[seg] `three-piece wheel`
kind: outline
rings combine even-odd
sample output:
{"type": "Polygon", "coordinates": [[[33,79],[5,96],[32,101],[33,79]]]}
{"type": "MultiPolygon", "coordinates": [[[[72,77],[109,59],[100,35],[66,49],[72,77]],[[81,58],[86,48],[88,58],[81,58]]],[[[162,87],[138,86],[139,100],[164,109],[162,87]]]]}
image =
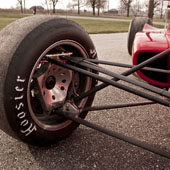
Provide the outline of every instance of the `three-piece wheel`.
{"type": "MultiPolygon", "coordinates": [[[[56,108],[60,108],[68,101],[73,102],[76,106],[81,107],[90,106],[93,101],[94,95],[80,101],[74,101],[74,98],[82,93],[89,90],[95,86],[96,80],[83,75],[79,73],[50,63],[47,59],[49,57],[62,62],[67,62],[59,59],[63,56],[70,57],[93,58],[97,57],[93,43],[87,33],[78,25],[68,20],[49,16],[37,16],[35,17],[29,17],[18,20],[4,28],[0,33],[0,54],[1,58],[0,77],[1,82],[0,87],[0,128],[8,134],[25,142],[34,145],[45,145],[54,143],[70,134],[70,133],[79,125],[71,121],[63,118],[54,111],[56,108]]],[[[87,112],[79,114],[82,119],[86,116],[87,112]]]]}

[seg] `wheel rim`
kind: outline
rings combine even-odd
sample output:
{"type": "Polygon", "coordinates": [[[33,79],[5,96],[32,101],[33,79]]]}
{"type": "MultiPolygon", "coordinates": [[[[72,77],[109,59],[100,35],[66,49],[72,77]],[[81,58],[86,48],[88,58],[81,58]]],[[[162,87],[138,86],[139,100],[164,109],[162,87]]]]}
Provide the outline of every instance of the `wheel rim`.
{"type": "MultiPolygon", "coordinates": [[[[27,92],[28,106],[30,112],[33,120],[37,123],[37,125],[44,129],[51,131],[61,130],[71,124],[72,121],[64,119],[64,118],[54,113],[53,111],[55,108],[62,107],[66,101],[71,99],[72,97],[80,94],[80,92],[89,90],[91,86],[91,79],[85,76],[78,73],[47,62],[43,57],[52,57],[60,61],[59,56],[65,55],[77,57],[88,58],[88,55],[83,47],[78,43],[74,41],[68,40],[63,40],[53,44],[46,49],[39,58],[33,67],[30,76],[28,84],[27,92]]],[[[84,99],[79,102],[75,103],[78,107],[84,107],[88,99],[84,99]]]]}

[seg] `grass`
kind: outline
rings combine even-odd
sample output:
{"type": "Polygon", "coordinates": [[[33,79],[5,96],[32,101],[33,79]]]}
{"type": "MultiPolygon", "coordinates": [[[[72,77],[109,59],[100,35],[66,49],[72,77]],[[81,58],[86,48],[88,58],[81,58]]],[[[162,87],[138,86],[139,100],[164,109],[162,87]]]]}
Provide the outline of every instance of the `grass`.
{"type": "MultiPolygon", "coordinates": [[[[90,34],[107,33],[111,33],[126,32],[128,31],[129,23],[130,22],[114,21],[110,21],[98,20],[82,19],[68,18],[71,20],[79,24],[90,34]]],[[[20,18],[22,18],[27,16],[29,15],[25,15],[18,13],[0,13],[0,30],[4,28],[5,26],[14,21],[20,18]]],[[[160,26],[156,25],[156,27],[163,28],[163,26],[160,26]]]]}
{"type": "Polygon", "coordinates": [[[165,22],[165,21],[164,17],[163,19],[158,18],[154,18],[153,21],[158,22],[165,22]]]}
{"type": "MultiPolygon", "coordinates": [[[[128,22],[110,21],[93,20],[87,19],[78,19],[68,18],[71,20],[81,25],[87,32],[91,34],[104,33],[111,33],[120,32],[124,32],[128,31],[129,22],[128,24],[128,22]]],[[[9,14],[0,14],[0,30],[10,23],[18,19],[27,16],[16,14],[15,15],[9,14]]]]}
{"type": "Polygon", "coordinates": [[[17,19],[13,19],[9,18],[11,19],[7,18],[0,18],[0,31],[2,29],[7,25],[12,22],[16,20],[17,19]]]}
{"type": "Polygon", "coordinates": [[[18,19],[26,16],[26,15],[19,13],[13,13],[5,12],[1,12],[0,14],[0,18],[13,18],[18,19]]]}
{"type": "Polygon", "coordinates": [[[107,33],[125,32],[129,31],[128,30],[129,24],[129,22],[113,21],[96,20],[84,19],[75,19],[69,18],[73,21],[79,24],[90,34],[107,33]]]}
{"type": "Polygon", "coordinates": [[[17,13],[6,13],[2,12],[4,13],[0,13],[0,30],[4,28],[5,26],[18,19],[25,17],[26,15],[21,14],[17,13]]]}
{"type": "Polygon", "coordinates": [[[164,25],[160,25],[154,24],[153,26],[157,28],[161,28],[160,29],[164,28],[164,25]]]}

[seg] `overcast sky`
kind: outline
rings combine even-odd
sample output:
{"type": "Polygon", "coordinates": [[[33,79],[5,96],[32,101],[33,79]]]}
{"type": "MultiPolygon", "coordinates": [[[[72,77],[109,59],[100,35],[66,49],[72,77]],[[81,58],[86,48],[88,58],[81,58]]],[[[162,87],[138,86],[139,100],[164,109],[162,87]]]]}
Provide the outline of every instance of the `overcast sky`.
{"type": "MultiPolygon", "coordinates": [[[[13,7],[15,8],[17,4],[18,1],[16,0],[0,0],[1,1],[0,4],[0,8],[9,8],[13,7]]],[[[26,4],[26,8],[29,8],[34,5],[43,5],[41,4],[45,1],[43,0],[25,0],[26,4]]],[[[60,0],[60,3],[57,4],[56,8],[66,8],[68,3],[72,1],[70,0],[60,0]]],[[[118,8],[119,4],[119,1],[121,0],[109,0],[109,6],[110,10],[112,8],[118,8]]]]}

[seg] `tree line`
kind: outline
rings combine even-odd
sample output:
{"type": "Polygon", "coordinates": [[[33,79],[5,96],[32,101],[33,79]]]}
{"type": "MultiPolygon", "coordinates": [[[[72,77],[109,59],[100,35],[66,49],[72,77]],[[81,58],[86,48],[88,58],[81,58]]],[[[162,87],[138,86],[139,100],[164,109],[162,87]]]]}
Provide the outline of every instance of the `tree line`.
{"type": "Polygon", "coordinates": [[[145,8],[149,9],[147,10],[148,12],[148,16],[149,18],[153,18],[154,14],[154,11],[158,6],[160,10],[160,15],[162,19],[163,7],[163,1],[165,0],[148,0],[150,1],[146,0],[145,1],[137,0],[120,0],[120,7],[126,9],[127,13],[127,17],[129,17],[130,9],[132,7],[132,3],[135,1],[136,2],[133,7],[138,11],[140,11],[140,9],[145,8]]]}
{"type": "MultiPolygon", "coordinates": [[[[135,9],[135,11],[140,11],[140,9],[147,8],[149,18],[153,18],[154,14],[154,11],[158,6],[160,10],[160,16],[162,19],[163,11],[163,1],[165,0],[142,0],[144,1],[138,0],[119,0],[119,5],[120,3],[119,10],[125,10],[126,12],[127,17],[129,17],[130,13],[130,10],[135,9]]],[[[68,8],[76,7],[77,8],[77,12],[79,15],[82,7],[87,7],[87,6],[92,8],[93,15],[96,15],[96,13],[99,15],[101,11],[101,9],[105,9],[107,8],[109,4],[109,0],[71,0],[73,1],[68,4],[68,8]],[[97,9],[97,13],[96,11],[97,9]]],[[[56,11],[56,6],[58,2],[62,2],[62,0],[42,0],[42,3],[49,12],[49,6],[52,6],[53,13],[57,12],[56,11]]],[[[25,1],[27,0],[17,0],[20,6],[22,14],[25,10],[25,1]]]]}
{"type": "MultiPolygon", "coordinates": [[[[53,9],[53,13],[57,12],[56,11],[55,8],[56,10],[56,6],[59,0],[43,0],[45,1],[42,0],[42,2],[46,7],[48,11],[49,9],[49,5],[53,4],[52,5],[53,9]]],[[[23,14],[25,10],[25,5],[26,1],[25,3],[26,0],[17,0],[19,5],[20,5],[21,11],[23,14]]]]}

